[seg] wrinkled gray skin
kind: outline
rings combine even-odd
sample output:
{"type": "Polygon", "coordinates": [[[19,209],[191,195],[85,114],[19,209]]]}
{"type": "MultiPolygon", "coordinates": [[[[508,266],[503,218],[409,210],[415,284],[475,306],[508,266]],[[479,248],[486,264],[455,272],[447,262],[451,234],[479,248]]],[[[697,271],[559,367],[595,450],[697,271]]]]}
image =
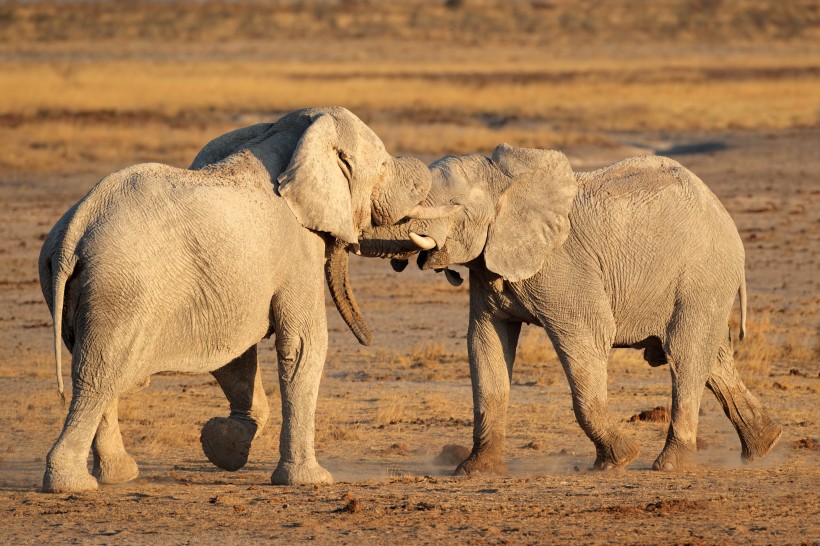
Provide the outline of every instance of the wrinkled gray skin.
{"type": "Polygon", "coordinates": [[[362,343],[370,343],[370,333],[357,308],[347,281],[347,246],[357,247],[360,230],[401,218],[426,195],[431,180],[427,167],[415,159],[390,157],[376,135],[354,115],[341,108],[317,108],[292,112],[273,124],[261,124],[224,135],[204,147],[189,171],[158,164],[139,164],[107,176],[59,220],[44,242],[39,263],[41,287],[55,322],[55,348],[60,392],[60,339],[71,349],[73,395],[62,433],[48,455],[43,485],[44,491],[69,492],[95,489],[98,483],[125,482],[138,476],[138,467],[123,445],[117,418],[118,396],[148,382],[150,375],[161,371],[212,372],[225,392],[232,407],[229,419],[213,418],[203,429],[203,446],[211,461],[231,470],[243,466],[250,443],[268,419],[269,412],[258,370],[256,343],[275,332],[283,415],[279,463],[271,478],[274,484],[329,482],[332,476],[316,462],[314,450],[314,413],[327,342],[324,288],[325,276],[340,313],[362,343]],[[85,466],[90,447],[94,456],[93,477],[85,466]]]}
{"type": "Polygon", "coordinates": [[[607,469],[625,466],[637,456],[638,446],[624,435],[607,408],[607,358],[611,347],[643,348],[645,360],[653,366],[669,363],[672,377],[672,414],[665,447],[654,463],[656,469],[671,470],[689,467],[695,456],[698,415],[704,384],[715,394],[740,436],[743,460],[750,461],[766,455],[782,432],[740,380],[733,362],[733,350],[727,323],[735,296],[740,292],[743,324],[745,316],[744,248],[730,216],[701,180],[673,160],[660,157],[635,157],[597,171],[573,174],[565,156],[559,152],[498,146],[490,159],[479,155],[443,158],[432,165],[433,185],[425,205],[459,203],[464,208],[446,219],[406,222],[364,233],[362,255],[392,257],[394,268],[401,271],[409,254],[420,250],[408,240],[412,231],[428,249],[418,254],[420,268],[441,270],[454,263],[469,267],[470,287],[469,355],[474,399],[474,447],[456,472],[505,471],[502,456],[510,382],[521,323],[542,325],[553,344],[570,383],[576,419],[596,447],[595,469],[607,469]]]}

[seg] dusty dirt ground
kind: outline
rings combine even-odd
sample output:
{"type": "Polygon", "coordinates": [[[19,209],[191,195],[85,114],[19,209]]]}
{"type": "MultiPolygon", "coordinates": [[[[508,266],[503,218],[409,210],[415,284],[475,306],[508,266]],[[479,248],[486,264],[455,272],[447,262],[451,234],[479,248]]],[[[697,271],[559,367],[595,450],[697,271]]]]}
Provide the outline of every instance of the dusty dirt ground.
{"type": "MultiPolygon", "coordinates": [[[[274,116],[288,105],[274,101],[265,108],[233,113],[229,104],[177,111],[164,103],[135,110],[93,109],[94,95],[81,104],[59,106],[60,87],[52,88],[54,99],[41,109],[0,107],[0,130],[13,152],[0,158],[0,418],[0,543],[231,543],[255,539],[346,543],[816,543],[820,538],[820,396],[820,206],[820,130],[810,116],[717,127],[693,118],[672,128],[624,107],[619,118],[578,132],[586,106],[556,108],[554,121],[534,115],[387,106],[365,96],[354,110],[385,134],[392,153],[414,153],[428,161],[446,153],[521,136],[523,145],[560,145],[578,170],[593,169],[635,154],[657,153],[678,159],[710,185],[736,221],[746,248],[750,315],[747,341],[737,347],[737,364],[745,381],[784,429],[781,441],[765,459],[747,467],[740,463],[740,442],[713,396],[705,392],[699,434],[699,469],[671,474],[651,471],[651,464],[663,445],[667,423],[630,419],[641,412],[671,405],[668,367],[649,368],[636,351],[614,350],[610,368],[610,408],[641,447],[641,456],[623,472],[590,472],[595,451],[574,420],[567,383],[544,334],[532,327],[524,328],[513,380],[507,442],[508,476],[451,477],[456,461],[439,457],[446,446],[471,446],[472,407],[466,352],[467,286],[452,288],[441,275],[409,269],[398,275],[383,261],[351,257],[352,283],[375,338],[374,347],[359,347],[328,299],[330,344],[317,412],[317,455],[338,481],[332,486],[279,487],[268,484],[277,459],[279,399],[272,341],[262,342],[261,357],[273,418],[255,444],[247,467],[232,474],[209,465],[198,444],[200,426],[212,416],[227,414],[227,404],[210,375],[156,375],[147,389],[123,397],[120,412],[126,446],[141,466],[138,480],[86,494],[54,495],[39,493],[45,457],[66,416],[54,386],[50,320],[37,280],[37,257],[42,240],[60,215],[106,173],[137,161],[160,160],[184,167],[206,141],[226,130],[274,116]],[[447,144],[432,145],[424,125],[435,126],[447,144]]],[[[0,13],[0,59],[8,69],[43,66],[63,76],[69,97],[73,74],[100,61],[162,58],[163,49],[138,32],[116,50],[94,47],[94,37],[65,23],[62,39],[26,6],[29,24],[16,34],[7,23],[23,17],[12,9],[0,13]]],[[[736,61],[768,54],[797,65],[795,80],[820,92],[817,44],[772,40],[772,44],[690,46],[681,52],[707,64],[716,51],[736,61]]],[[[225,57],[257,49],[228,41],[229,30],[217,28],[221,46],[181,42],[172,62],[225,57]]],[[[616,68],[629,51],[653,60],[653,34],[609,56],[607,43],[589,44],[578,64],[597,58],[616,68]]],[[[416,41],[407,46],[377,34],[396,60],[424,58],[416,41]]],[[[324,50],[290,44],[281,54],[289,62],[314,62],[324,50]]],[[[730,77],[756,85],[791,75],[742,69],[730,77]]],[[[481,48],[441,48],[453,61],[481,59],[481,48]]],[[[377,54],[356,41],[344,45],[365,65],[377,54]]],[[[579,90],[601,81],[593,72],[568,77],[579,90]]],[[[655,71],[649,80],[663,76],[662,84],[676,85],[675,73],[655,71]]],[[[512,78],[502,71],[476,88],[512,78]]],[[[506,44],[499,58],[530,44],[506,44]]],[[[625,95],[612,96],[614,110],[625,95]]],[[[435,29],[449,38],[443,22],[435,29]]],[[[161,30],[177,23],[165,18],[161,30]]]]}

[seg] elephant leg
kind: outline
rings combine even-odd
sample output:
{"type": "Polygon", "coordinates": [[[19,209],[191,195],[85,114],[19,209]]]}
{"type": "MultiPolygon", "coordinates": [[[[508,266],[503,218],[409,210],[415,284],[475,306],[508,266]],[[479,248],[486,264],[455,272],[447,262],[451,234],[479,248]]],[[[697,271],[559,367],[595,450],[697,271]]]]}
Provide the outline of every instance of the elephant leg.
{"type": "Polygon", "coordinates": [[[92,441],[105,411],[109,408],[114,394],[111,390],[94,388],[86,382],[75,379],[72,398],[62,432],[47,456],[46,467],[43,479],[43,491],[59,493],[64,492],[76,492],[97,489],[97,480],[88,472],[87,460],[92,441]]]}
{"type": "Polygon", "coordinates": [[[270,412],[261,379],[261,370],[258,365],[256,344],[224,367],[211,372],[224,392],[230,404],[230,417],[213,417],[203,426],[200,439],[203,450],[210,462],[224,470],[235,471],[243,467],[247,462],[252,442],[262,431],[268,420],[270,412]]]}
{"type": "Polygon", "coordinates": [[[332,483],[332,475],[319,465],[315,456],[315,413],[319,386],[327,349],[326,313],[324,303],[323,280],[319,277],[312,283],[305,282],[302,286],[293,285],[290,292],[278,295],[273,301],[280,390],[282,403],[282,427],[280,435],[280,460],[270,480],[276,485],[318,483],[332,483]]]}
{"type": "Polygon", "coordinates": [[[483,472],[505,474],[507,470],[503,458],[507,409],[509,400],[510,383],[518,339],[521,327],[521,322],[504,322],[493,319],[488,313],[472,309],[468,333],[468,346],[473,395],[474,416],[473,446],[471,455],[456,468],[456,474],[473,474],[483,472]]]}
{"type": "Polygon", "coordinates": [[[118,422],[118,399],[114,398],[109,404],[103,414],[92,444],[93,459],[94,463],[92,473],[101,484],[115,484],[130,481],[136,478],[139,473],[138,467],[135,461],[125,450],[118,422]]]}
{"type": "Polygon", "coordinates": [[[574,412],[579,425],[594,444],[596,449],[596,457],[594,468],[600,470],[609,470],[625,466],[635,459],[639,452],[638,444],[625,436],[608,410],[607,401],[607,370],[608,348],[593,341],[593,336],[570,339],[559,339],[556,344],[556,350],[569,382],[572,394],[574,412]]]}
{"type": "Polygon", "coordinates": [[[680,470],[693,466],[696,458],[696,439],[700,406],[703,392],[714,362],[717,358],[722,336],[715,333],[722,331],[725,325],[719,329],[707,321],[703,320],[699,309],[688,309],[684,307],[677,310],[672,319],[673,328],[668,334],[665,352],[669,355],[672,384],[672,399],[671,420],[667,435],[665,446],[653,465],[655,470],[680,470]]]}
{"type": "Polygon", "coordinates": [[[734,364],[732,342],[729,336],[726,336],[719,350],[717,359],[707,381],[707,386],[717,398],[727,416],[735,427],[742,445],[742,460],[747,463],[761,458],[767,454],[779,440],[782,433],[781,427],[772,421],[764,407],[748,390],[740,378],[734,364]]]}

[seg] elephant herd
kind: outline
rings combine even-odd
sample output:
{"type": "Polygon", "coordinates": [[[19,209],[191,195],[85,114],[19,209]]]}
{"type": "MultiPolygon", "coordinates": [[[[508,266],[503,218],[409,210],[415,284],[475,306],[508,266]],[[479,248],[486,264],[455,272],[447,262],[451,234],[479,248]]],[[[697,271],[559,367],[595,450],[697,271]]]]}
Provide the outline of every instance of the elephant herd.
{"type": "Polygon", "coordinates": [[[450,265],[466,266],[470,280],[468,347],[474,406],[473,450],[457,473],[502,472],[506,414],[516,347],[522,322],[544,327],[566,372],[577,420],[596,448],[595,468],[606,470],[630,464],[639,446],[621,431],[607,408],[607,355],[612,347],[640,348],[650,366],[670,365],[673,407],[666,443],[653,467],[672,471],[693,465],[700,403],[705,385],[715,394],[737,431],[746,462],[765,456],[782,432],[742,382],[735,367],[728,318],[738,292],[741,311],[740,339],[744,336],[746,305],[743,245],[731,217],[702,181],[675,161],[661,157],[631,158],[594,172],[574,172],[561,152],[498,146],[489,158],[481,155],[447,156],[427,166],[415,158],[390,156],[378,136],[351,112],[336,106],[293,111],[277,121],[238,129],[207,143],[187,170],[159,164],[138,164],[107,176],[59,219],[44,241],[39,260],[40,285],[53,318],[57,381],[62,394],[61,342],[72,352],[72,397],[63,429],[47,457],[43,491],[76,492],[135,479],[139,468],[124,446],[118,423],[118,398],[163,371],[211,372],[230,402],[230,416],[211,418],[202,429],[202,447],[210,462],[228,471],[241,468],[270,415],[257,360],[257,343],[274,335],[282,404],[279,460],[270,480],[275,484],[329,483],[333,477],[317,462],[314,447],[315,410],[328,339],[324,301],[325,283],[342,318],[363,345],[372,340],[348,281],[348,252],[389,259],[400,272],[414,254],[421,269],[444,270],[450,283],[463,282],[450,265]],[[89,448],[93,454],[93,472],[87,469],[89,448]]]}

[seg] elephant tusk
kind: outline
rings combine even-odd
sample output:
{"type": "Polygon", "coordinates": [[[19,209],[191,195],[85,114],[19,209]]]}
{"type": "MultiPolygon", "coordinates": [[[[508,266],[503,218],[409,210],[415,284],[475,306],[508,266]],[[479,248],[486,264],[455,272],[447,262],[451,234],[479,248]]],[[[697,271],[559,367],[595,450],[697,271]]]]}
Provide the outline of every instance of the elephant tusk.
{"type": "Polygon", "coordinates": [[[456,213],[462,209],[461,204],[447,204],[449,205],[433,206],[429,206],[417,205],[408,211],[405,216],[408,218],[420,220],[432,220],[444,218],[456,213]]]}
{"type": "Polygon", "coordinates": [[[411,231],[409,234],[409,237],[412,242],[421,249],[428,250],[435,248],[436,244],[435,240],[430,237],[421,236],[411,231]]]}

